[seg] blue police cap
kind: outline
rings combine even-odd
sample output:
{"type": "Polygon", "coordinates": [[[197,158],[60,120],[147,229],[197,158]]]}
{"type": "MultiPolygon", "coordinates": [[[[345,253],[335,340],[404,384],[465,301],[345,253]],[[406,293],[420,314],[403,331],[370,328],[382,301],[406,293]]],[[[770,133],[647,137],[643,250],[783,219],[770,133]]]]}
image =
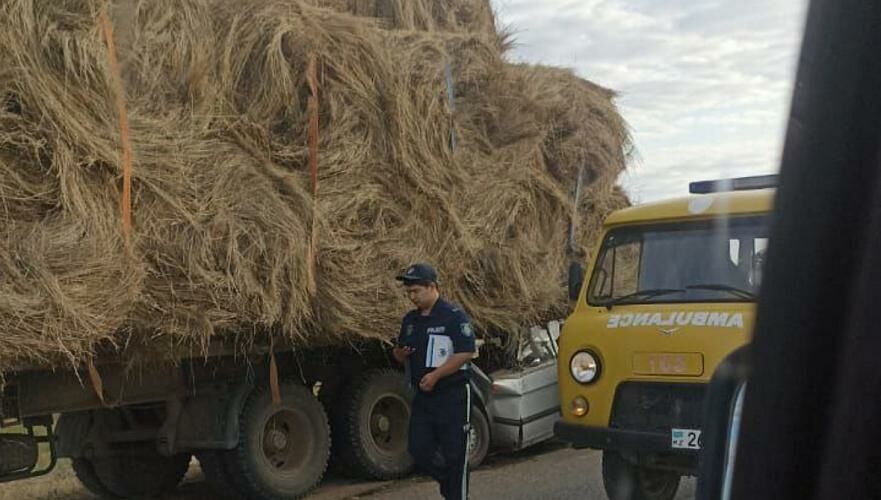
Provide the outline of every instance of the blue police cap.
{"type": "Polygon", "coordinates": [[[401,281],[405,284],[414,284],[430,282],[431,283],[438,283],[438,277],[434,268],[430,265],[426,263],[415,263],[407,268],[404,272],[396,277],[397,281],[401,281]]]}

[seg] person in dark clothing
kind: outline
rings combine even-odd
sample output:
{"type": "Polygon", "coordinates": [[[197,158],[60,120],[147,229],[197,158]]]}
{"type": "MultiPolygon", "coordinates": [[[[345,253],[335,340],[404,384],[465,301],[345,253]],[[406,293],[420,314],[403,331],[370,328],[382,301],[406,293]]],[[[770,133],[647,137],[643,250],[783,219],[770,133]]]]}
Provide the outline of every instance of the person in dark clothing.
{"type": "Polygon", "coordinates": [[[409,298],[416,308],[403,317],[397,345],[392,352],[396,360],[405,365],[411,384],[415,391],[409,427],[409,451],[418,466],[438,482],[442,496],[449,500],[465,500],[468,496],[468,450],[467,441],[470,425],[471,392],[470,385],[470,363],[475,351],[474,331],[468,315],[459,308],[442,299],[439,295],[437,273],[429,264],[414,264],[396,278],[404,284],[409,298]]]}

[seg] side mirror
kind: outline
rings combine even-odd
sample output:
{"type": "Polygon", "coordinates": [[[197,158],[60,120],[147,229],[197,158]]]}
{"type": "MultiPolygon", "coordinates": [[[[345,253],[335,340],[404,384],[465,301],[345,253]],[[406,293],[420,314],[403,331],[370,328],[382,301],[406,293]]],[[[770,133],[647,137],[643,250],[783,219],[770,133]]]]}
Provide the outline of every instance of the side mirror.
{"type": "Polygon", "coordinates": [[[705,399],[702,427],[702,447],[696,500],[713,500],[730,498],[736,457],[740,434],[742,408],[749,372],[748,345],[740,348],[729,354],[717,368],[711,379],[705,399]]]}
{"type": "Polygon", "coordinates": [[[584,279],[584,274],[585,272],[583,266],[578,262],[573,262],[569,264],[568,277],[568,292],[570,300],[577,301],[584,279]]]}

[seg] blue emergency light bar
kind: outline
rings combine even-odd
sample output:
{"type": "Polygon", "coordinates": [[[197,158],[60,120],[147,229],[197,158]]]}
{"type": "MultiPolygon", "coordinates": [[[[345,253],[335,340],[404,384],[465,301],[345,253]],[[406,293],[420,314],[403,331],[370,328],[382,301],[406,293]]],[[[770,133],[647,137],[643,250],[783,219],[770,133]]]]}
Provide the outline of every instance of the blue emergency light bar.
{"type": "Polygon", "coordinates": [[[693,194],[704,194],[720,192],[736,191],[760,189],[777,187],[778,183],[778,175],[765,175],[763,176],[756,176],[717,180],[713,180],[693,182],[689,184],[689,192],[693,194]]]}

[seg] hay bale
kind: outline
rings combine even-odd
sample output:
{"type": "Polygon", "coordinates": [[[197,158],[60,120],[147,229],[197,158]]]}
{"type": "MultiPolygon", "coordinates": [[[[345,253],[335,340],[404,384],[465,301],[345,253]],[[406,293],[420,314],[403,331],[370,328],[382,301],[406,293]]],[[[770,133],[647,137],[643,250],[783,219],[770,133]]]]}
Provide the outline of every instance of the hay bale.
{"type": "Polygon", "coordinates": [[[380,26],[390,29],[432,31],[466,33],[473,35],[483,35],[499,39],[500,34],[496,29],[495,15],[489,2],[485,0],[446,0],[441,2],[434,0],[312,0],[315,5],[353,14],[357,16],[373,18],[377,20],[380,26]]]}
{"type": "Polygon", "coordinates": [[[579,213],[579,245],[591,246],[600,218],[626,201],[613,184],[624,167],[629,138],[609,92],[560,69],[508,64],[498,38],[486,35],[493,21],[488,3],[460,0],[439,10],[434,2],[384,2],[167,0],[114,2],[113,20],[127,36],[118,41],[134,154],[134,231],[127,245],[120,227],[120,138],[104,44],[96,21],[98,2],[9,0],[0,11],[0,189],[0,325],[0,370],[23,361],[45,365],[78,363],[104,345],[153,346],[158,356],[203,351],[215,336],[233,336],[245,344],[262,335],[277,335],[297,344],[334,343],[393,336],[407,303],[392,275],[414,260],[431,260],[441,269],[444,292],[465,306],[484,332],[506,332],[523,323],[560,315],[567,306],[564,286],[567,226],[574,213],[579,213]],[[305,70],[313,56],[320,64],[319,194],[313,198],[307,144],[309,87],[305,70]],[[579,167],[583,167],[587,195],[576,208],[571,195],[579,167]],[[456,112],[447,107],[445,66],[454,68],[456,112]],[[369,17],[392,5],[396,29],[379,26],[369,17]],[[314,271],[308,255],[313,231],[319,242],[314,271]]]}

